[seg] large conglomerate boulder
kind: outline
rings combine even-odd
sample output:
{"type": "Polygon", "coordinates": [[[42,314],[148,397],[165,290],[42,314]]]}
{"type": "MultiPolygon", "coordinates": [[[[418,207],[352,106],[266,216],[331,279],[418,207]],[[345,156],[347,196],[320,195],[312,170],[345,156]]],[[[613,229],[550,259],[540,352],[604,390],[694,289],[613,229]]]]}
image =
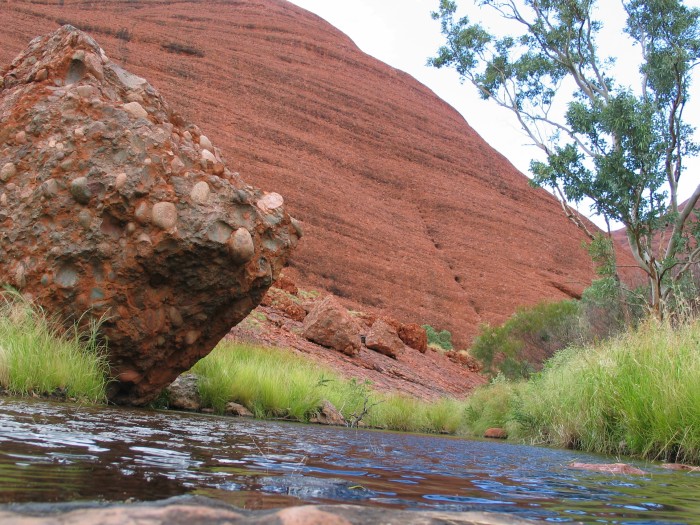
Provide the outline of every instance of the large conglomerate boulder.
{"type": "Polygon", "coordinates": [[[133,75],[111,62],[92,38],[71,26],[64,26],[52,34],[34,39],[26,50],[0,73],[0,283],[10,284],[48,310],[69,320],[103,318],[101,332],[108,341],[111,371],[116,379],[109,393],[114,402],[145,404],[184,370],[209,353],[218,341],[256,306],[277,275],[301,234],[299,226],[284,210],[282,196],[250,187],[225,166],[220,153],[197,126],[186,124],[145,80],[133,75]]]}

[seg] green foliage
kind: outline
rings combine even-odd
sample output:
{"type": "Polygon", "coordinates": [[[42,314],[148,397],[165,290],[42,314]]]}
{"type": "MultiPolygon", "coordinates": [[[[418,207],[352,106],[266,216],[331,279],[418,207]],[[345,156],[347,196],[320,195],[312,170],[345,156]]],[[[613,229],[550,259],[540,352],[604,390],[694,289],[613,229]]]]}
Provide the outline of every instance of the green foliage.
{"type": "Polygon", "coordinates": [[[16,292],[5,291],[0,294],[0,385],[13,394],[26,395],[33,393],[44,395],[57,393],[89,402],[102,402],[106,400],[105,388],[108,369],[105,348],[98,341],[98,323],[93,323],[87,331],[81,331],[76,328],[66,333],[57,319],[47,316],[42,309],[26,300],[16,292]]]}
{"type": "Polygon", "coordinates": [[[315,414],[324,399],[330,401],[349,422],[366,424],[372,427],[393,430],[420,432],[457,433],[463,426],[463,402],[446,399],[430,403],[399,394],[382,394],[373,390],[368,382],[342,379],[332,372],[288,351],[272,348],[263,348],[223,341],[208,356],[197,363],[192,370],[199,378],[199,391],[203,404],[221,413],[230,401],[241,403],[260,418],[281,418],[305,422],[315,414]]]}
{"type": "Polygon", "coordinates": [[[511,379],[529,376],[542,362],[556,351],[578,340],[580,336],[578,329],[579,319],[579,304],[575,301],[568,300],[551,303],[541,303],[532,307],[518,309],[515,314],[502,325],[493,327],[488,325],[482,326],[470,349],[470,353],[483,364],[484,371],[493,375],[500,373],[511,379]]]}
{"type": "Polygon", "coordinates": [[[481,437],[487,429],[492,427],[505,428],[510,436],[517,436],[519,430],[513,414],[519,399],[519,389],[526,383],[518,383],[507,381],[503,375],[497,375],[488,386],[479,388],[473,392],[467,400],[465,421],[468,433],[476,437],[481,437]]]}
{"type": "MultiPolygon", "coordinates": [[[[546,154],[546,159],[531,162],[534,183],[550,188],[565,201],[578,203],[590,198],[592,211],[608,220],[618,221],[625,225],[632,252],[640,268],[648,275],[651,287],[650,304],[658,316],[663,302],[673,290],[664,282],[687,270],[687,263],[700,259],[700,251],[692,249],[691,237],[696,236],[689,213],[700,197],[700,184],[684,210],[678,209],[678,185],[684,169],[683,160],[700,151],[694,140],[694,129],[684,121],[684,109],[690,97],[691,72],[700,62],[700,9],[686,7],[681,0],[622,0],[627,16],[625,32],[639,51],[640,72],[637,86],[624,84],[613,77],[614,50],[599,50],[598,36],[603,23],[594,17],[604,9],[591,0],[536,1],[532,0],[480,0],[479,5],[492,8],[523,32],[498,38],[466,17],[458,17],[456,1],[442,0],[432,18],[439,20],[446,43],[428,63],[436,67],[452,67],[485,97],[514,112],[527,135],[546,154]],[[669,227],[673,232],[661,246],[654,242],[654,234],[669,227]],[[557,119],[552,108],[566,106],[566,113],[557,119]]],[[[602,268],[604,277],[614,273],[610,260],[602,268]]]]}
{"type": "Polygon", "coordinates": [[[199,376],[199,390],[203,403],[219,412],[223,412],[227,403],[233,401],[243,404],[258,417],[264,418],[275,417],[306,421],[320,405],[323,396],[319,386],[320,376],[311,363],[291,354],[281,354],[270,349],[256,348],[224,342],[215,348],[210,355],[199,361],[191,370],[199,376]]]}
{"type": "Polygon", "coordinates": [[[594,347],[572,347],[555,355],[540,372],[527,382],[511,383],[497,381],[477,392],[469,400],[468,423],[472,432],[477,434],[488,426],[506,426],[510,435],[532,442],[562,446],[609,454],[632,454],[651,459],[700,463],[700,414],[697,409],[700,398],[700,352],[700,321],[674,328],[666,323],[647,321],[637,329],[594,347]]]}
{"type": "Polygon", "coordinates": [[[617,276],[616,261],[613,241],[611,237],[599,233],[592,239],[590,243],[584,244],[596,267],[596,273],[603,278],[614,278],[617,276]]]}
{"type": "Polygon", "coordinates": [[[436,331],[432,326],[427,324],[422,326],[426,331],[429,345],[433,345],[438,347],[444,350],[448,351],[453,349],[452,338],[452,334],[447,330],[436,331]]]}

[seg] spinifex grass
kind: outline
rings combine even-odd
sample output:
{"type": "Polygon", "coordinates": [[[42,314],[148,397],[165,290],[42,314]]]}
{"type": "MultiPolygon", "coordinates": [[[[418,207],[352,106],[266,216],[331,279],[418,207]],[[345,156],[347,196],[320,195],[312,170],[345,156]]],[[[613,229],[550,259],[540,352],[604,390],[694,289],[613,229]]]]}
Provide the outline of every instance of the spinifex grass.
{"type": "Polygon", "coordinates": [[[246,406],[258,417],[284,417],[305,422],[320,404],[323,394],[321,390],[321,375],[311,363],[295,356],[270,349],[253,347],[222,342],[208,356],[197,363],[192,371],[199,376],[199,388],[202,401],[221,413],[229,401],[235,401],[246,406]]]}
{"type": "Polygon", "coordinates": [[[565,350],[552,359],[541,373],[528,382],[490,386],[470,399],[471,412],[484,414],[484,419],[509,426],[520,437],[534,441],[612,454],[632,454],[648,458],[700,463],[700,341],[700,321],[674,328],[668,325],[650,321],[634,331],[602,343],[596,347],[565,350]],[[488,406],[489,400],[501,399],[497,409],[488,406]]]}
{"type": "Polygon", "coordinates": [[[281,349],[261,348],[224,341],[208,356],[196,364],[192,371],[199,376],[199,389],[203,403],[221,412],[229,401],[240,402],[260,418],[278,417],[307,422],[326,398],[351,422],[359,420],[373,427],[405,431],[456,432],[462,423],[463,405],[456,401],[445,400],[433,403],[422,402],[406,396],[381,394],[372,390],[368,384],[341,378],[336,374],[292,353],[281,349]]]}
{"type": "Polygon", "coordinates": [[[97,341],[97,326],[93,325],[90,330],[81,333],[77,328],[67,333],[62,330],[57,320],[47,316],[43,310],[27,301],[15,292],[5,291],[0,294],[0,384],[11,393],[25,395],[30,393],[47,394],[59,391],[70,397],[92,402],[105,401],[105,387],[108,368],[104,350],[97,341]]]}

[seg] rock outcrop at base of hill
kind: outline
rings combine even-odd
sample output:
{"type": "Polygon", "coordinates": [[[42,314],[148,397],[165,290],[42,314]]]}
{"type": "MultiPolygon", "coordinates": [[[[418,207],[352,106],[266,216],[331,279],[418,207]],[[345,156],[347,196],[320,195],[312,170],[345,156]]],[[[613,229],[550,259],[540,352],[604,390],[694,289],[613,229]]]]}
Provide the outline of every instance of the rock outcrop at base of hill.
{"type": "Polygon", "coordinates": [[[361,345],[360,328],[348,312],[333,296],[330,295],[317,303],[304,319],[302,335],[307,339],[321,345],[338,351],[350,356],[354,356],[358,354],[361,345]]]}
{"type": "Polygon", "coordinates": [[[404,343],[399,337],[396,329],[383,319],[377,319],[372,325],[366,334],[365,343],[368,348],[388,356],[395,359],[403,351],[404,343]]]}
{"type": "Polygon", "coordinates": [[[26,51],[0,71],[0,276],[0,281],[14,286],[50,312],[71,322],[102,318],[101,334],[108,340],[111,371],[116,378],[109,395],[114,402],[145,404],[182,372],[208,353],[216,343],[256,306],[281,269],[301,231],[284,209],[282,196],[250,187],[226,167],[220,152],[197,126],[186,124],[149,83],[114,64],[90,36],[68,25],[32,41],[26,51]]]}

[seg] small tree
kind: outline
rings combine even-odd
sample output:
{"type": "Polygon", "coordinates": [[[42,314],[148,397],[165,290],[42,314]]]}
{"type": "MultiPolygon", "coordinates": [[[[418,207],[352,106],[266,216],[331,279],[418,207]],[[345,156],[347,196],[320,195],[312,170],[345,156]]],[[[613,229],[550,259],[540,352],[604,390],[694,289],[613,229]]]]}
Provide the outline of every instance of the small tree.
{"type": "Polygon", "coordinates": [[[647,274],[651,286],[649,304],[658,317],[663,315],[662,305],[669,293],[671,281],[684,273],[700,259],[699,227],[689,218],[700,196],[700,183],[681,210],[678,201],[678,183],[684,171],[683,159],[699,153],[693,138],[694,130],[684,119],[692,71],[700,59],[700,10],[686,7],[680,0],[621,0],[627,16],[625,31],[639,53],[639,83],[634,87],[617,82],[612,73],[614,58],[601,54],[597,44],[602,23],[596,19],[595,0],[480,0],[478,5],[490,7],[521,30],[521,34],[498,38],[465,17],[456,18],[457,2],[441,0],[439,10],[431,15],[441,23],[446,43],[428,63],[436,67],[451,67],[477,88],[481,96],[513,111],[528,137],[546,154],[546,162],[531,161],[533,183],[553,189],[567,215],[593,239],[592,235],[569,204],[591,199],[593,212],[625,226],[635,263],[647,274]],[[565,96],[566,111],[561,118],[552,117],[557,101],[565,96]],[[661,232],[669,229],[670,235],[660,240],[661,232]]]}

